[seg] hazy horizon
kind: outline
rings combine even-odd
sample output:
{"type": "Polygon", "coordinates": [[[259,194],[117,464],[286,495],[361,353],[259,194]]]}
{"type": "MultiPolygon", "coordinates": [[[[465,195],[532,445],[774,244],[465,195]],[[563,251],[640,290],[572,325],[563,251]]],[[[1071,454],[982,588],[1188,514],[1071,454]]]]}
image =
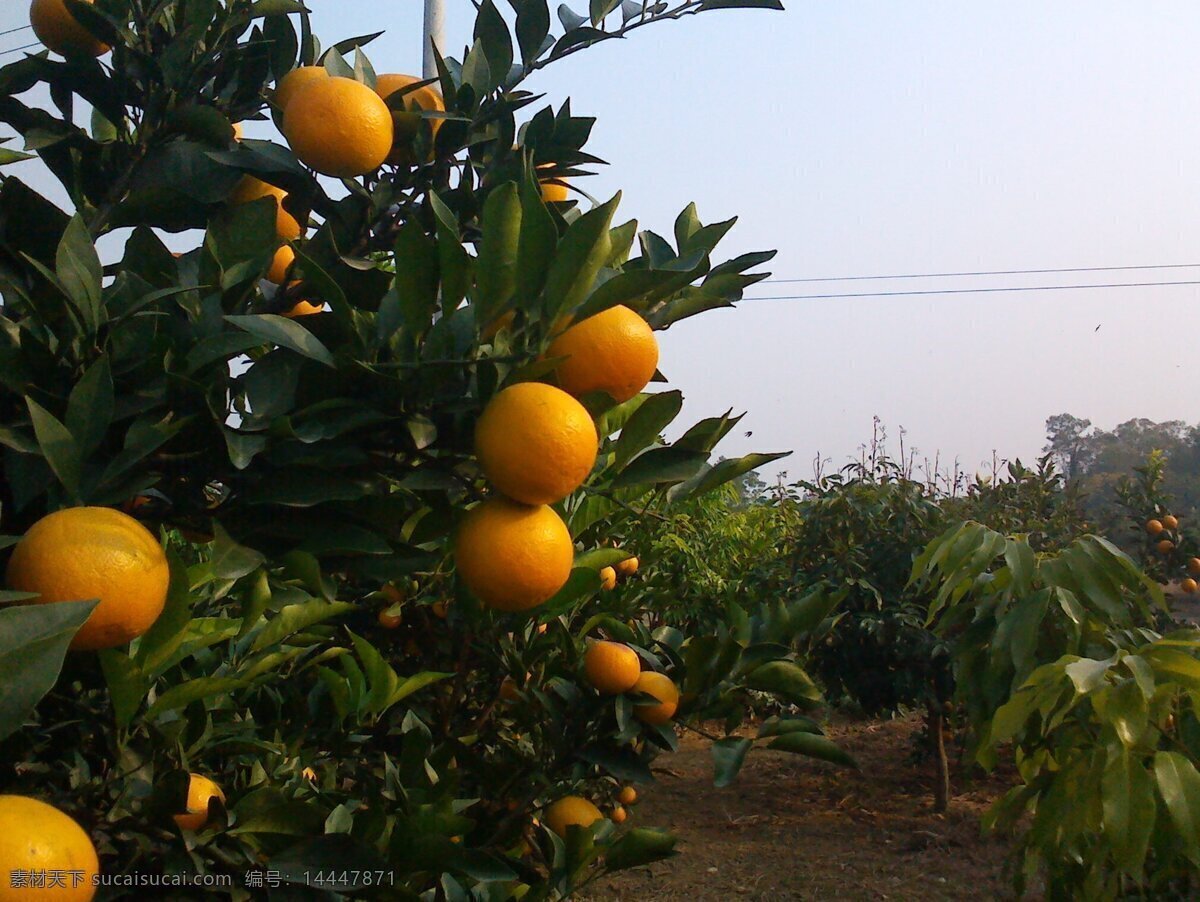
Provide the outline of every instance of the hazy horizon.
{"type": "MultiPolygon", "coordinates": [[[[1193,3],[1019,2],[993,8],[928,1],[897,5],[874,0],[852,6],[791,3],[787,12],[720,11],[655,25],[553,64],[530,81],[555,107],[570,95],[574,113],[599,117],[588,150],[609,161],[584,187],[600,200],[624,190],[619,216],[668,235],[675,215],[693,200],[704,222],[740,216],[719,257],[777,247],[774,279],[801,279],[902,273],[1187,264],[1200,261],[1200,94],[1197,90],[1200,7],[1193,3]]],[[[795,450],[763,476],[807,477],[817,453],[839,465],[869,439],[874,415],[924,456],[958,460],[971,473],[998,453],[1031,461],[1041,452],[1046,417],[1067,411],[1106,429],[1133,418],[1198,421],[1200,318],[1197,286],[809,300],[756,300],[680,323],[662,335],[662,371],[687,399],[681,422],[734,410],[749,412],[718,453],[795,450]]],[[[315,27],[324,44],[387,27],[388,33],[366,49],[377,71],[420,72],[420,3],[385,12],[363,0],[313,1],[315,27]]],[[[1188,269],[871,282],[763,283],[747,292],[752,297],[872,291],[1200,280],[1199,266],[1188,269]]],[[[448,54],[457,55],[468,37],[473,7],[465,0],[449,0],[448,54]]],[[[49,178],[28,163],[7,170],[61,201],[49,178]]],[[[0,14],[0,31],[27,24],[25,3],[0,14]]],[[[0,49],[29,42],[27,32],[0,39],[0,49]]],[[[252,123],[248,135],[268,137],[270,127],[252,123]]]]}

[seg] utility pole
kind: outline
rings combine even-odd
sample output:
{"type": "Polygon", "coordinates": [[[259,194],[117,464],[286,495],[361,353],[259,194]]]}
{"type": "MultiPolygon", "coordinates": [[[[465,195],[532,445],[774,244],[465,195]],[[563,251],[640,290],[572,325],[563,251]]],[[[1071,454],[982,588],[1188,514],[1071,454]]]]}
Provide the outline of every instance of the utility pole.
{"type": "Polygon", "coordinates": [[[439,53],[445,53],[444,34],[444,21],[445,15],[444,0],[425,0],[424,7],[423,73],[423,78],[427,79],[439,77],[432,46],[436,45],[439,53]]]}

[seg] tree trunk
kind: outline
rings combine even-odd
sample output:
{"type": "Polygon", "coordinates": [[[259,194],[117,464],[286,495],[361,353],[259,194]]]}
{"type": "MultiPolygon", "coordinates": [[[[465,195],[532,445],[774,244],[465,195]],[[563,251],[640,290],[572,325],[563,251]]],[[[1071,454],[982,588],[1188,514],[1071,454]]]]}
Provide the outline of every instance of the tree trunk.
{"type": "Polygon", "coordinates": [[[935,761],[934,811],[941,814],[947,810],[950,790],[949,779],[949,770],[944,739],[944,718],[940,708],[935,709],[936,702],[929,706],[927,723],[935,761]]]}

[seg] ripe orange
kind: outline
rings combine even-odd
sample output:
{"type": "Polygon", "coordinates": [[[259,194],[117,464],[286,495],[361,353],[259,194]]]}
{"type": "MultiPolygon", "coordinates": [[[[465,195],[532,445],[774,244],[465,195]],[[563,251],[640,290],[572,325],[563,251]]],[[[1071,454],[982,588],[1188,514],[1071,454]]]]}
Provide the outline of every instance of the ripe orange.
{"type": "Polygon", "coordinates": [[[558,179],[554,181],[544,180],[540,181],[541,191],[541,198],[545,204],[568,202],[570,194],[568,187],[564,184],[560,183],[566,180],[558,179]]]}
{"type": "Polygon", "coordinates": [[[1188,577],[1181,581],[1181,588],[1185,593],[1192,594],[1196,593],[1198,588],[1198,584],[1196,580],[1190,577],[1188,577]]]}
{"type": "MultiPolygon", "coordinates": [[[[30,9],[30,23],[38,40],[51,50],[65,57],[76,56],[97,57],[109,51],[109,46],[97,38],[81,24],[67,8],[64,0],[33,0],[30,9]]],[[[92,4],[95,0],[83,0],[92,4]]]]}
{"type": "Polygon", "coordinates": [[[36,521],[17,545],[8,563],[7,578],[9,587],[17,591],[36,592],[41,596],[33,603],[51,603],[99,598],[99,603],[70,643],[73,649],[96,650],[118,647],[145,633],[160,615],[165,604],[170,576],[166,555],[157,539],[137,521],[111,508],[79,507],[58,511],[36,521]]]}
{"type": "Polygon", "coordinates": [[[596,459],[599,439],[591,416],[579,402],[562,390],[542,383],[524,382],[503,389],[490,400],[478,420],[475,431],[475,452],[484,473],[499,491],[513,499],[530,505],[551,504],[561,500],[580,486],[590,473],[596,459]]]}
{"type": "Polygon", "coordinates": [[[630,576],[636,573],[639,567],[639,561],[637,557],[631,557],[616,564],[615,568],[618,574],[622,576],[630,576]]]}
{"type": "Polygon", "coordinates": [[[576,396],[598,391],[605,392],[618,402],[627,401],[643,390],[656,371],[659,354],[657,341],[650,327],[640,315],[626,306],[618,305],[586,319],[570,327],[551,343],[545,356],[549,358],[567,358],[557,365],[557,379],[561,388],[576,396]]]}
{"type": "Polygon", "coordinates": [[[520,688],[514,679],[510,676],[505,676],[501,683],[498,694],[501,701],[509,703],[519,700],[520,688]]]}
{"type": "Polygon", "coordinates": [[[615,588],[617,580],[616,572],[613,567],[604,567],[599,572],[601,583],[601,590],[608,591],[615,588]]]}
{"type": "Polygon", "coordinates": [[[306,301],[300,301],[293,307],[282,315],[288,318],[295,318],[312,315],[324,312],[324,306],[306,301]]]}
{"type": "Polygon", "coordinates": [[[398,628],[402,623],[402,616],[387,609],[380,611],[377,617],[378,623],[385,629],[392,630],[398,628]]]}
{"type": "Polygon", "coordinates": [[[302,777],[312,782],[316,782],[318,778],[316,771],[310,767],[305,767],[302,772],[302,777]]]}
{"type": "Polygon", "coordinates": [[[293,151],[302,162],[319,172],[334,177],[351,178],[375,171],[385,161],[391,151],[394,132],[390,110],[381,98],[364,84],[347,77],[313,78],[291,97],[284,111],[283,131],[293,151]]]}
{"type": "Polygon", "coordinates": [[[566,525],[554,510],[546,506],[527,506],[502,497],[493,497],[471,509],[464,518],[457,535],[455,554],[458,573],[470,590],[486,605],[501,611],[522,611],[536,607],[552,597],[566,582],[573,566],[574,546],[566,525]]]}
{"type": "Polygon", "coordinates": [[[269,281],[282,285],[287,279],[289,271],[295,260],[295,253],[289,245],[283,245],[276,251],[266,276],[269,281]]]}
{"type": "Polygon", "coordinates": [[[487,342],[491,341],[502,330],[511,327],[515,319],[515,311],[510,310],[497,317],[482,330],[480,336],[482,341],[487,342]]]}
{"type": "Polygon", "coordinates": [[[1167,515],[1162,518],[1162,522],[1165,528],[1169,530],[1176,530],[1179,525],[1178,519],[1172,515],[1167,515]]]}
{"type": "Polygon", "coordinates": [[[448,602],[444,600],[440,600],[435,602],[430,606],[430,610],[433,615],[440,619],[445,619],[448,615],[448,602]]]}
{"type": "Polygon", "coordinates": [[[211,799],[218,799],[221,804],[225,804],[225,795],[219,786],[210,779],[199,774],[191,773],[189,781],[185,813],[172,815],[179,828],[195,831],[202,829],[209,821],[209,804],[211,799]]]}
{"type": "Polygon", "coordinates": [[[624,807],[617,805],[613,809],[611,816],[612,821],[617,824],[623,824],[627,819],[627,813],[624,807]]]}
{"type": "Polygon", "coordinates": [[[293,240],[303,235],[303,228],[296,218],[284,209],[283,202],[288,195],[284,190],[247,174],[238,184],[228,201],[235,206],[265,197],[273,197],[276,202],[276,233],[281,240],[293,240]]]}
{"type": "Polygon", "coordinates": [[[1145,526],[1147,533],[1152,536],[1155,536],[1161,533],[1165,528],[1162,522],[1157,519],[1149,519],[1145,526]]]}
{"type": "Polygon", "coordinates": [[[76,821],[55,807],[33,798],[17,795],[0,795],[0,902],[39,900],[58,902],[87,902],[95,896],[93,879],[99,872],[98,856],[89,836],[76,821]],[[17,887],[10,876],[18,871],[46,875],[52,871],[65,876],[62,887],[48,882],[41,888],[17,887]]]}
{"type": "Polygon", "coordinates": [[[632,691],[646,693],[658,700],[661,704],[655,705],[635,706],[634,715],[647,724],[660,725],[667,723],[674,715],[677,709],[680,695],[678,689],[670,678],[663,674],[651,671],[647,671],[641,674],[632,691]]]}
{"type": "Polygon", "coordinates": [[[1163,539],[1158,542],[1156,547],[1159,552],[1163,554],[1167,554],[1175,548],[1175,544],[1171,540],[1163,539]]]}
{"type": "Polygon", "coordinates": [[[275,103],[281,110],[286,111],[291,99],[304,87],[317,80],[322,80],[329,77],[328,71],[322,66],[302,66],[290,71],[278,82],[273,99],[275,103]]]}
{"type": "Polygon", "coordinates": [[[585,828],[604,818],[602,813],[591,801],[578,796],[566,796],[556,801],[545,810],[543,817],[548,828],[565,839],[569,827],[575,825],[585,828]]]}
{"type": "MultiPolygon", "coordinates": [[[[395,164],[412,166],[420,162],[428,162],[429,156],[418,162],[412,143],[420,131],[422,118],[418,112],[406,112],[393,109],[392,114],[394,130],[393,149],[387,161],[395,164]]],[[[404,110],[446,111],[444,101],[439,90],[433,85],[427,85],[403,95],[404,110]]],[[[404,74],[385,74],[377,77],[375,92],[385,101],[394,93],[424,79],[404,74]]],[[[430,125],[435,138],[443,120],[431,118],[430,125]]]]}
{"type": "Polygon", "coordinates": [[[235,142],[239,142],[243,139],[244,135],[243,125],[240,123],[232,123],[233,135],[233,139],[235,142]]]}
{"type": "Polygon", "coordinates": [[[1187,566],[1188,572],[1196,575],[1200,575],[1200,558],[1193,557],[1188,560],[1187,566]]]}
{"type": "Polygon", "coordinates": [[[600,694],[617,695],[629,691],[636,684],[641,673],[640,659],[635,651],[627,646],[616,642],[606,641],[596,641],[589,645],[584,657],[585,673],[588,681],[600,694]]]}
{"type": "Polygon", "coordinates": [[[633,786],[624,786],[617,795],[617,801],[623,805],[632,805],[637,801],[638,795],[633,786]]]}

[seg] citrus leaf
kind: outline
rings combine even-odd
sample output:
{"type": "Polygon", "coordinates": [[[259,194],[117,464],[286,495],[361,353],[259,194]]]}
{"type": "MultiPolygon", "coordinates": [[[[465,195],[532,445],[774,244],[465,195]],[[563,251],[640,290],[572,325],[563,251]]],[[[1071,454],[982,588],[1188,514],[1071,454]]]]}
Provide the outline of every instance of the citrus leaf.
{"type": "Polygon", "coordinates": [[[776,737],[768,744],[768,748],[790,752],[858,769],[858,764],[854,758],[831,741],[823,736],[810,733],[797,731],[784,734],[776,737]]]}
{"type": "Polygon", "coordinates": [[[274,314],[260,314],[256,315],[225,315],[225,321],[269,343],[281,346],[332,368],[337,368],[334,359],[328,349],[306,328],[293,320],[274,314]]]}
{"type": "Polygon", "coordinates": [[[54,685],[58,678],[69,643],[79,628],[86,621],[97,601],[83,601],[8,607],[0,610],[0,740],[21,728],[39,701],[54,685]]]}
{"type": "Polygon", "coordinates": [[[740,770],[747,754],[754,742],[750,739],[739,737],[728,737],[716,741],[711,746],[714,768],[714,786],[721,788],[727,787],[733,782],[740,770]]]}

